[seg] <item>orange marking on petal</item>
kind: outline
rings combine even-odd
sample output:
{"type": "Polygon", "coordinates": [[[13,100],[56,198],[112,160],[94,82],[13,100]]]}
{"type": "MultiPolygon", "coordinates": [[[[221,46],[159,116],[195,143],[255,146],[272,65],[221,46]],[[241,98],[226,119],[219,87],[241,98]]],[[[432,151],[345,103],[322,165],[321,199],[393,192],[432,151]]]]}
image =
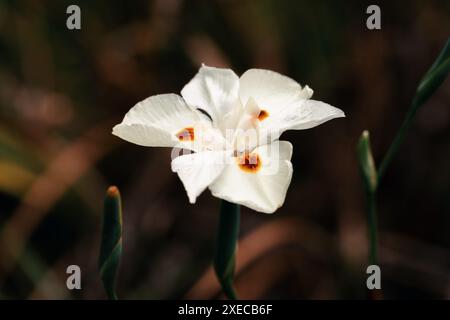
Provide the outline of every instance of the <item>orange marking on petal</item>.
{"type": "Polygon", "coordinates": [[[194,128],[190,127],[188,127],[179,131],[176,135],[177,138],[181,141],[193,141],[195,137],[194,132],[194,128]]]}
{"type": "Polygon", "coordinates": [[[237,158],[238,164],[241,170],[242,170],[249,173],[256,173],[261,167],[262,163],[260,157],[255,153],[244,153],[244,154],[240,156],[237,158]]]}
{"type": "Polygon", "coordinates": [[[263,121],[265,119],[269,116],[268,112],[264,110],[261,110],[257,118],[258,118],[259,121],[263,121]]]}

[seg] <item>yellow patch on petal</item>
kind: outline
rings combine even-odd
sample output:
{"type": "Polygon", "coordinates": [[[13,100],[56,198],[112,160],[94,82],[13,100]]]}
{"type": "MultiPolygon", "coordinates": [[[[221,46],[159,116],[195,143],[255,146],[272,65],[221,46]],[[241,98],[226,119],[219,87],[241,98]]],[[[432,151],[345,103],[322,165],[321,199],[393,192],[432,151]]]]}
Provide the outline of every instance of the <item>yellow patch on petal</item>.
{"type": "Polygon", "coordinates": [[[244,154],[236,158],[240,169],[246,172],[251,173],[255,173],[260,170],[262,163],[260,157],[255,153],[244,153],[244,154]]]}
{"type": "Polygon", "coordinates": [[[177,138],[181,141],[193,141],[195,138],[194,132],[194,128],[190,127],[188,127],[179,131],[176,135],[177,138]]]}

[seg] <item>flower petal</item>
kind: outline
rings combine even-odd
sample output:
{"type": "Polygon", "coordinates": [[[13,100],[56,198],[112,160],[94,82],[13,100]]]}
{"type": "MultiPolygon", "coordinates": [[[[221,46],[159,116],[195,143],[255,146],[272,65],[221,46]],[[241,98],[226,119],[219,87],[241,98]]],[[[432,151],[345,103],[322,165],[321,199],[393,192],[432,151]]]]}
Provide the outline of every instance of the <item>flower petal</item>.
{"type": "Polygon", "coordinates": [[[218,142],[217,138],[220,134],[214,133],[209,119],[200,112],[192,109],[187,105],[181,97],[175,94],[164,94],[150,97],[140,102],[130,109],[121,123],[113,128],[113,134],[123,139],[136,144],[144,146],[157,147],[183,147],[194,150],[201,150],[204,146],[206,132],[209,136],[213,136],[217,139],[209,139],[210,144],[218,142]]]}
{"type": "Polygon", "coordinates": [[[300,130],[312,128],[330,120],[335,118],[346,117],[343,111],[326,103],[320,101],[314,100],[306,100],[301,103],[294,112],[297,116],[292,118],[291,123],[289,126],[289,129],[300,130]]]}
{"type": "Polygon", "coordinates": [[[346,116],[343,111],[330,105],[320,101],[312,100],[307,100],[295,101],[276,112],[268,115],[265,119],[260,122],[260,135],[259,140],[263,143],[268,143],[279,138],[282,133],[287,130],[299,130],[312,128],[332,119],[346,116]]]}
{"type": "Polygon", "coordinates": [[[292,154],[292,146],[289,142],[283,141],[276,141],[270,144],[258,147],[251,153],[257,161],[252,163],[244,161],[244,165],[235,158],[235,161],[228,164],[221,174],[209,187],[213,195],[219,198],[246,206],[257,211],[267,213],[272,213],[282,206],[284,202],[287,190],[291,180],[293,169],[290,161],[292,154]]]}
{"type": "Polygon", "coordinates": [[[207,112],[211,117],[218,127],[224,115],[228,114],[235,107],[238,100],[239,79],[235,73],[229,69],[209,67],[203,64],[199,71],[191,81],[182,89],[181,94],[190,107],[195,108],[199,108],[207,112]]]}
{"type": "Polygon", "coordinates": [[[313,92],[307,85],[303,89],[300,84],[288,77],[269,70],[255,69],[250,69],[241,76],[239,82],[239,96],[242,104],[246,106],[248,99],[252,98],[255,99],[260,108],[271,113],[276,111],[277,112],[291,102],[303,99],[308,99],[312,96],[313,92]]]}
{"type": "Polygon", "coordinates": [[[239,120],[234,131],[234,136],[232,142],[233,147],[237,152],[250,151],[259,145],[259,129],[260,125],[259,123],[258,116],[260,112],[260,109],[256,102],[253,98],[249,98],[246,105],[242,110],[239,120]]]}
{"type": "Polygon", "coordinates": [[[231,155],[231,151],[206,151],[202,152],[189,154],[179,156],[172,160],[172,171],[177,173],[183,184],[188,195],[190,203],[195,203],[197,197],[218,177],[225,167],[231,155]]]}

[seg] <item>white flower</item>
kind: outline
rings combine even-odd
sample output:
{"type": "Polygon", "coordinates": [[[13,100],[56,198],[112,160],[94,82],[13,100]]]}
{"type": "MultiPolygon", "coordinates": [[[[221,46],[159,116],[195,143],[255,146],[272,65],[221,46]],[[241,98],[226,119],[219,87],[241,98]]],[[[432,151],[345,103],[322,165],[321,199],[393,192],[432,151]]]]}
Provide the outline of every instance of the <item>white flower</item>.
{"type": "Polygon", "coordinates": [[[122,122],[113,128],[113,134],[125,140],[140,145],[154,147],[177,147],[191,150],[195,153],[180,155],[172,160],[172,170],[178,174],[186,190],[190,203],[195,203],[197,197],[208,187],[214,196],[231,202],[240,204],[261,212],[272,213],[283,204],[293,171],[291,162],[292,146],[289,142],[277,140],[283,131],[294,129],[299,130],[314,127],[334,118],[344,117],[344,113],[339,109],[322,102],[310,99],[313,92],[308,86],[302,87],[292,79],[268,70],[252,69],[245,72],[240,78],[231,70],[202,66],[197,74],[181,91],[182,98],[174,93],[152,96],[134,106],[125,116],[122,122]]]}

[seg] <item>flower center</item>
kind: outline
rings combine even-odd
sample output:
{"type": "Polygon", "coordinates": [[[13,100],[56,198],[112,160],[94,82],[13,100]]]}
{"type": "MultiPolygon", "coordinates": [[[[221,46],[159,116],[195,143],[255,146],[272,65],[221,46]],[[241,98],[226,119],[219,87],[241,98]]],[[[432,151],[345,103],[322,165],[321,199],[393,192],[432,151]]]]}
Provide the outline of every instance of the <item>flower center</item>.
{"type": "Polygon", "coordinates": [[[258,171],[261,167],[262,164],[259,156],[255,153],[245,153],[238,157],[237,158],[238,164],[240,169],[246,172],[250,173],[254,173],[258,171]]]}
{"type": "Polygon", "coordinates": [[[261,109],[257,118],[258,118],[259,121],[262,121],[268,117],[269,115],[267,111],[261,109]]]}
{"type": "Polygon", "coordinates": [[[188,127],[181,130],[177,133],[176,132],[176,137],[181,141],[193,141],[195,137],[194,134],[194,128],[190,127],[188,127]]]}

